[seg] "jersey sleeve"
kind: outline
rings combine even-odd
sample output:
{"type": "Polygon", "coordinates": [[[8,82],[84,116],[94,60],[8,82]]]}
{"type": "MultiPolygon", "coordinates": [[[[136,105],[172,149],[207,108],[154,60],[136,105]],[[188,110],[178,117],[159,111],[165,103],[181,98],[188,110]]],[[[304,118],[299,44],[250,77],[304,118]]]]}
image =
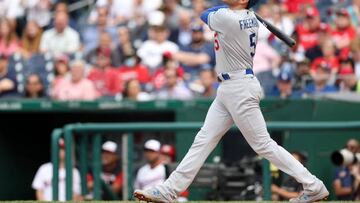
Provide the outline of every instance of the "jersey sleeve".
{"type": "Polygon", "coordinates": [[[227,8],[223,8],[213,12],[211,12],[208,17],[208,24],[211,30],[222,33],[226,32],[229,20],[229,12],[227,8]]]}

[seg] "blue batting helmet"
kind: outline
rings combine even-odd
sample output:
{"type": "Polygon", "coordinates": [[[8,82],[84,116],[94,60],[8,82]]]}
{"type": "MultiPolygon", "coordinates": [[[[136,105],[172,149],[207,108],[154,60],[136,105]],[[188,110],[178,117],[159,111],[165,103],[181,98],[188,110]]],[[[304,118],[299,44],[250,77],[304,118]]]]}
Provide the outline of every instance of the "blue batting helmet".
{"type": "Polygon", "coordinates": [[[252,7],[257,4],[259,0],[249,0],[247,8],[248,9],[252,7]]]}

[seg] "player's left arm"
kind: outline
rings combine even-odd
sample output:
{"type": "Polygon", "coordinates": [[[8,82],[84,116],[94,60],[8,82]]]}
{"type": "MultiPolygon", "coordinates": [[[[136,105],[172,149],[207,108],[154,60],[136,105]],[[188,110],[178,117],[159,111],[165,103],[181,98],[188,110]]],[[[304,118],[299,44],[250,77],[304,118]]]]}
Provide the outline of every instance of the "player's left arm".
{"type": "Polygon", "coordinates": [[[218,6],[210,8],[206,10],[202,13],[200,17],[203,22],[209,25],[208,22],[208,18],[210,13],[215,12],[222,8],[228,8],[228,6],[226,5],[221,5],[223,6],[218,6]]]}

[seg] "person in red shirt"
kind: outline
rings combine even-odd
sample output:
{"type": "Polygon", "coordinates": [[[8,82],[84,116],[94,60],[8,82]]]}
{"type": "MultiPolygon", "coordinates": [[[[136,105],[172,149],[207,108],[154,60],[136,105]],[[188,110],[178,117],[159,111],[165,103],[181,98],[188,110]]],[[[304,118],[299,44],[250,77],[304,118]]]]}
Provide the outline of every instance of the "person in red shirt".
{"type": "Polygon", "coordinates": [[[109,51],[102,51],[98,53],[96,61],[96,67],[92,68],[87,78],[94,82],[96,88],[99,93],[99,96],[114,96],[117,94],[122,92],[122,87],[120,78],[119,73],[115,68],[111,67],[111,52],[109,51]]]}
{"type": "Polygon", "coordinates": [[[317,45],[319,40],[318,32],[320,28],[320,15],[318,9],[315,7],[310,7],[306,9],[306,16],[303,23],[298,25],[296,29],[297,32],[299,36],[299,43],[303,46],[305,50],[307,50],[317,45]]]}
{"type": "Polygon", "coordinates": [[[310,5],[314,6],[315,5],[315,1],[313,0],[284,0],[283,3],[286,9],[289,13],[298,13],[301,9],[302,6],[306,5],[310,5]]]}
{"type": "Polygon", "coordinates": [[[338,72],[339,66],[339,60],[337,56],[336,55],[336,51],[334,42],[329,38],[329,39],[324,41],[324,42],[321,46],[321,48],[323,55],[322,57],[319,57],[314,60],[311,66],[311,74],[312,76],[315,75],[316,71],[320,64],[328,64],[328,66],[330,66],[332,75],[333,74],[335,74],[338,72]]]}
{"type": "Polygon", "coordinates": [[[180,63],[175,60],[174,60],[171,53],[169,52],[165,52],[163,55],[163,67],[157,69],[153,76],[152,81],[154,88],[157,90],[162,89],[165,84],[166,81],[164,72],[165,72],[166,69],[176,69],[177,74],[180,78],[184,78],[184,69],[178,64],[180,63]]]}
{"type": "Polygon", "coordinates": [[[352,26],[350,16],[347,10],[343,8],[338,11],[337,11],[335,20],[336,28],[331,34],[336,46],[336,48],[340,50],[340,55],[344,58],[348,57],[350,51],[349,49],[350,43],[356,36],[356,31],[354,27],[352,26]]]}
{"type": "Polygon", "coordinates": [[[151,78],[150,77],[149,69],[144,65],[140,63],[141,61],[139,57],[135,55],[131,55],[133,56],[129,56],[124,60],[124,64],[117,70],[120,74],[120,79],[122,83],[123,86],[126,81],[133,79],[139,80],[138,81],[142,84],[140,85],[144,85],[149,82],[151,78]]]}

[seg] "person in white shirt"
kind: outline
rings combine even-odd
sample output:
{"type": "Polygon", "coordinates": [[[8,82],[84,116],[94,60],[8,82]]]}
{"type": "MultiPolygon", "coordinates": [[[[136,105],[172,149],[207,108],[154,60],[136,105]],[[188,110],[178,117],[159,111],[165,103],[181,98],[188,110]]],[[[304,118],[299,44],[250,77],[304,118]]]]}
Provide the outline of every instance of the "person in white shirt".
{"type": "MultiPolygon", "coordinates": [[[[36,199],[40,201],[53,201],[52,194],[52,180],[53,176],[52,173],[53,167],[52,163],[46,163],[41,165],[36,174],[34,179],[32,183],[32,187],[36,192],[36,199]]],[[[65,185],[65,179],[66,175],[65,168],[65,158],[64,141],[60,140],[59,144],[60,146],[60,150],[59,157],[60,155],[59,166],[59,201],[66,201],[65,190],[66,192],[65,185]]],[[[80,177],[79,171],[75,168],[73,168],[73,200],[82,200],[81,194],[80,177]]]]}
{"type": "Polygon", "coordinates": [[[144,146],[144,154],[146,159],[148,163],[139,169],[137,173],[134,185],[135,190],[136,189],[147,189],[164,182],[166,178],[166,171],[165,167],[161,158],[161,151],[160,153],[161,146],[160,142],[156,140],[152,139],[147,141],[144,146]]]}
{"type": "Polygon", "coordinates": [[[145,41],[140,47],[137,52],[137,55],[142,59],[142,63],[150,68],[151,71],[153,71],[161,65],[162,61],[163,53],[167,52],[174,53],[178,51],[179,49],[178,45],[168,40],[169,34],[168,28],[164,24],[165,17],[163,13],[158,11],[150,15],[151,16],[149,20],[150,27],[149,34],[149,40],[145,41]]]}
{"type": "Polygon", "coordinates": [[[45,31],[41,38],[40,49],[41,52],[49,52],[55,55],[64,53],[69,54],[74,53],[79,50],[80,46],[80,40],[79,33],[73,29],[68,26],[69,18],[68,14],[64,12],[59,12],[55,14],[54,27],[55,28],[45,31]]]}

